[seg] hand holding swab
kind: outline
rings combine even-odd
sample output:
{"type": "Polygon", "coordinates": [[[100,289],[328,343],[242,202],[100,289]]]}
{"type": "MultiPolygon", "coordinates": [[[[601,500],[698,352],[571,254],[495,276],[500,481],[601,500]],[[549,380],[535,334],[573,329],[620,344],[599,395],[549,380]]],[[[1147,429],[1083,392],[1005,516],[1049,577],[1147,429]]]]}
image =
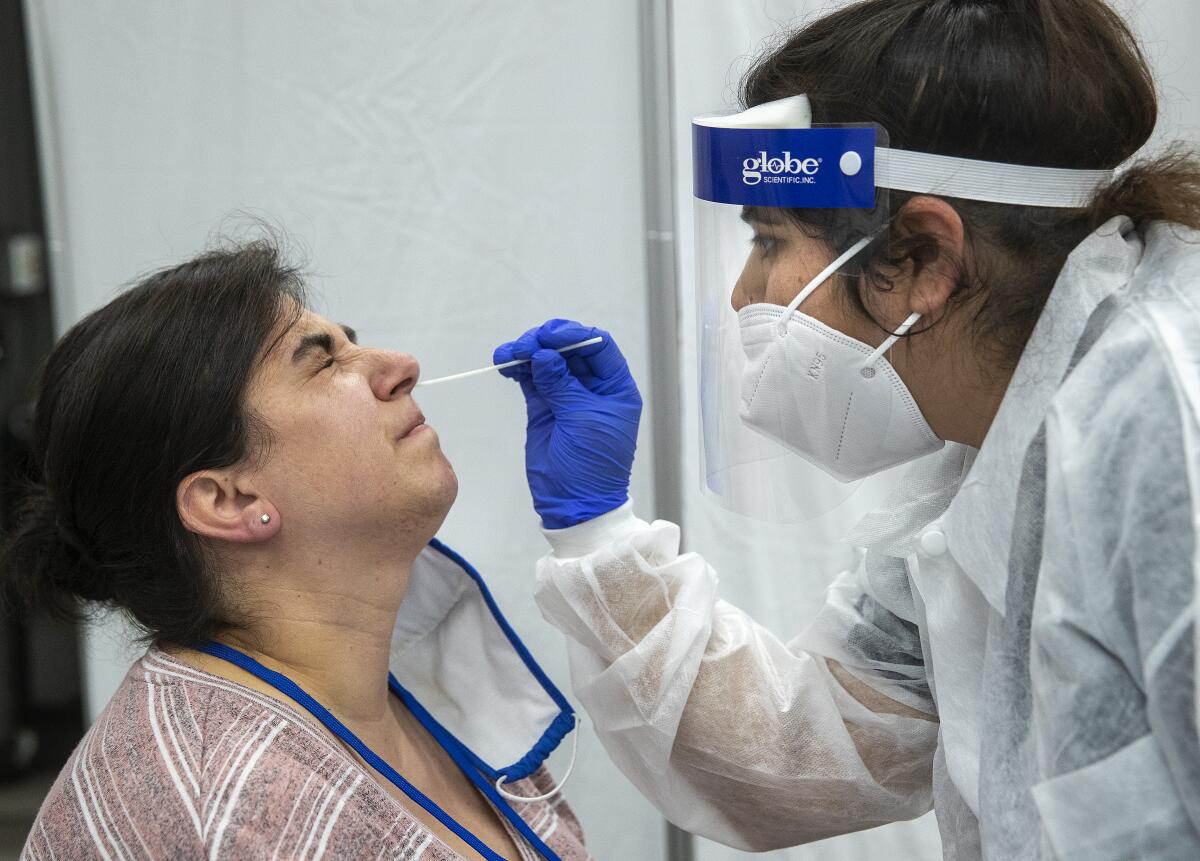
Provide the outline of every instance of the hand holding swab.
{"type": "MultiPolygon", "coordinates": [[[[416,386],[423,386],[466,378],[519,365],[530,361],[530,359],[519,359],[470,371],[418,382],[416,386]]],[[[602,337],[598,336],[557,349],[556,352],[560,353],[604,342],[602,337]]]]}

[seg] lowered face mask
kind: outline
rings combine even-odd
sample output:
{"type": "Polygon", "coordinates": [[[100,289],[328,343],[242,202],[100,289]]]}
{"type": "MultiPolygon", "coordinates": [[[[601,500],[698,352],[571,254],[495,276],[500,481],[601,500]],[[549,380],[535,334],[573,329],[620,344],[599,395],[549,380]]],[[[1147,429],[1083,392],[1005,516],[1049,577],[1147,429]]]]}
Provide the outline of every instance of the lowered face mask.
{"type": "Polygon", "coordinates": [[[844,334],[795,309],[802,301],[872,241],[869,237],[856,244],[806,286],[788,307],[762,303],[745,306],[738,313],[740,333],[747,360],[742,381],[740,416],[745,424],[777,441],[841,481],[849,483],[938,450],[945,444],[930,428],[908,389],[883,354],[921,317],[915,313],[877,349],[844,334]]]}

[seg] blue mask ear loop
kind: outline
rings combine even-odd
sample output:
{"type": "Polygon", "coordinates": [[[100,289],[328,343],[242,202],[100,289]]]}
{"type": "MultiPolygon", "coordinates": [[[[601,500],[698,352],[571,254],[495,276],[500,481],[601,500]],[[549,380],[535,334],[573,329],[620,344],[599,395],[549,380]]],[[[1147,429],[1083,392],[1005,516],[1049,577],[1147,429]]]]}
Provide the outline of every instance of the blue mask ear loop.
{"type": "Polygon", "coordinates": [[[578,730],[580,719],[577,713],[575,717],[575,727],[573,731],[571,761],[561,781],[549,792],[536,796],[520,796],[509,793],[501,785],[506,781],[503,775],[496,780],[495,787],[498,793],[508,800],[513,802],[526,803],[545,801],[559,794],[569,779],[576,762],[579,735],[578,730]]]}

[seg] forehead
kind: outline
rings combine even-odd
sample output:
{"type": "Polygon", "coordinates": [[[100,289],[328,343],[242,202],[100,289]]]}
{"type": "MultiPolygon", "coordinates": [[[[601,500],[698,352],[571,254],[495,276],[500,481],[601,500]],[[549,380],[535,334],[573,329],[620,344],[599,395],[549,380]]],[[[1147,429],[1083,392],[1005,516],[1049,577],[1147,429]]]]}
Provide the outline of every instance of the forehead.
{"type": "Polygon", "coordinates": [[[339,327],[335,322],[307,308],[303,308],[300,314],[289,331],[285,340],[294,343],[299,341],[306,334],[313,332],[324,331],[333,333],[337,331],[339,327]]]}
{"type": "Polygon", "coordinates": [[[304,307],[298,317],[285,322],[291,322],[291,327],[281,336],[278,358],[285,363],[290,362],[296,348],[311,340],[315,336],[328,335],[335,343],[342,337],[356,342],[357,336],[353,329],[343,323],[339,323],[304,307]]]}

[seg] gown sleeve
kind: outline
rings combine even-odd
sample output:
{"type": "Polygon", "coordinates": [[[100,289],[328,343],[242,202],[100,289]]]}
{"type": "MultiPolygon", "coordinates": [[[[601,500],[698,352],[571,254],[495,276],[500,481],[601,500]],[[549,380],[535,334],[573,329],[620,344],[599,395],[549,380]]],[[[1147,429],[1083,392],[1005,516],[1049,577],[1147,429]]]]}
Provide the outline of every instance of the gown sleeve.
{"type": "Polygon", "coordinates": [[[609,754],[631,781],[677,826],[734,847],[757,851],[794,845],[920,815],[931,808],[931,768],[938,731],[902,561],[863,558],[856,570],[842,574],[830,589],[828,600],[808,633],[786,644],[737,608],[717,597],[717,574],[701,555],[679,552],[679,528],[670,522],[637,520],[629,502],[622,508],[571,529],[546,531],[554,550],[538,562],[536,599],[544,617],[567,635],[573,686],[609,754]]]}

